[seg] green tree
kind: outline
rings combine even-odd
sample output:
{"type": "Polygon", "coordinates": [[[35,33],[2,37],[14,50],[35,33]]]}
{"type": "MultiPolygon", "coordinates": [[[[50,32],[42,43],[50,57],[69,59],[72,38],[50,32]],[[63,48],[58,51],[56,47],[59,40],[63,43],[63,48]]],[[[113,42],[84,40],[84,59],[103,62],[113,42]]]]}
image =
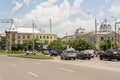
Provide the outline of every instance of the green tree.
{"type": "Polygon", "coordinates": [[[111,48],[111,40],[103,40],[102,42],[101,40],[100,47],[102,50],[106,50],[111,48]]]}
{"type": "MultiPolygon", "coordinates": [[[[23,47],[26,51],[27,50],[32,50],[33,48],[33,39],[30,39],[25,41],[24,40],[23,47]]],[[[39,51],[42,50],[43,43],[44,42],[36,38],[34,40],[34,49],[39,51]]]]}
{"type": "Polygon", "coordinates": [[[56,38],[58,39],[53,41],[49,44],[49,48],[55,50],[63,50],[64,49],[63,44],[61,38],[56,38]]]}
{"type": "Polygon", "coordinates": [[[19,50],[18,45],[19,44],[15,44],[13,45],[12,46],[12,51],[18,51],[19,50]]]}
{"type": "Polygon", "coordinates": [[[6,37],[1,37],[0,46],[0,48],[1,50],[5,50],[6,48],[6,37]]]}
{"type": "Polygon", "coordinates": [[[80,50],[78,51],[83,50],[91,48],[90,47],[88,43],[87,43],[85,39],[77,39],[72,41],[71,42],[70,40],[69,45],[75,49],[76,50],[80,50]]]}

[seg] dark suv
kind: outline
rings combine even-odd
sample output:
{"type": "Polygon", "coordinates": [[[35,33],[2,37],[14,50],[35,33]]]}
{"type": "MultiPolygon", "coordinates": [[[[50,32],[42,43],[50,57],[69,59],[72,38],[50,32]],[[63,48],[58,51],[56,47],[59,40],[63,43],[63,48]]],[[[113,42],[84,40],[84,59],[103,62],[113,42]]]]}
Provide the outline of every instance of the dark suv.
{"type": "Polygon", "coordinates": [[[90,60],[92,58],[91,55],[93,55],[85,51],[79,51],[81,52],[77,53],[77,57],[76,55],[77,59],[82,59],[80,60],[85,59],[83,60],[88,59],[90,60]]]}
{"type": "Polygon", "coordinates": [[[110,59],[118,59],[116,60],[120,61],[120,52],[118,51],[108,50],[106,51],[100,55],[100,60],[106,59],[110,61],[112,60],[110,59]]]}
{"type": "Polygon", "coordinates": [[[58,56],[58,52],[56,50],[52,50],[50,54],[50,56],[58,56]]]}

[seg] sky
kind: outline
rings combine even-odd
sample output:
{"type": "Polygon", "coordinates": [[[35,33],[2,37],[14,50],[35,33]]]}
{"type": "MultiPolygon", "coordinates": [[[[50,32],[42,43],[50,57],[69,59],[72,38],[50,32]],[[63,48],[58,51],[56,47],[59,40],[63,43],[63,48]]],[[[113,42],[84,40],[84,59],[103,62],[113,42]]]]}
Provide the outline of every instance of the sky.
{"type": "MultiPolygon", "coordinates": [[[[32,20],[34,20],[34,24],[35,22],[37,28],[42,28],[40,29],[46,30],[47,33],[50,33],[50,20],[51,18],[52,26],[52,33],[58,34],[59,37],[62,37],[66,35],[66,32],[69,36],[70,35],[74,34],[75,30],[80,27],[84,28],[87,31],[94,31],[94,25],[95,19],[97,19],[98,27],[98,31],[99,29],[99,25],[106,19],[111,23],[113,30],[114,28],[114,21],[116,17],[117,21],[119,21],[120,19],[120,0],[1,0],[0,3],[0,19],[8,19],[13,18],[16,27],[32,27],[32,20]]],[[[1,23],[2,21],[0,23],[0,33],[4,33],[6,28],[7,30],[10,26],[10,24],[8,23],[1,23]]]]}

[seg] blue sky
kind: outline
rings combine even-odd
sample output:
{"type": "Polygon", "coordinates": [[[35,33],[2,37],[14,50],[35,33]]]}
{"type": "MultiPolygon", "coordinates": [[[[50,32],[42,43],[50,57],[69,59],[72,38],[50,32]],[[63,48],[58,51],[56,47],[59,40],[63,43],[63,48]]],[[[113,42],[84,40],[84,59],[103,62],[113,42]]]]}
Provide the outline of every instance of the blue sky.
{"type": "MultiPolygon", "coordinates": [[[[112,16],[116,17],[119,21],[120,15],[119,17],[120,11],[120,1],[118,0],[1,0],[0,5],[0,18],[13,18],[15,22],[15,26],[17,27],[20,26],[31,27],[31,20],[34,20],[37,26],[37,28],[41,28],[45,30],[49,33],[49,20],[51,17],[52,21],[52,31],[53,33],[57,33],[60,36],[64,36],[66,31],[69,34],[74,34],[75,30],[76,29],[80,27],[86,28],[84,29],[87,31],[93,31],[94,29],[94,19],[96,18],[98,22],[99,23],[103,22],[106,17],[110,22],[112,26],[114,20],[110,17],[112,16]],[[16,15],[16,13],[23,5],[24,3],[25,5],[16,15]],[[15,15],[14,17],[12,16],[15,15]],[[90,14],[87,14],[88,13],[90,14]]],[[[9,27],[8,25],[4,23],[0,23],[0,33],[3,33],[5,29],[9,27]]],[[[98,27],[99,29],[99,26],[98,27]]]]}

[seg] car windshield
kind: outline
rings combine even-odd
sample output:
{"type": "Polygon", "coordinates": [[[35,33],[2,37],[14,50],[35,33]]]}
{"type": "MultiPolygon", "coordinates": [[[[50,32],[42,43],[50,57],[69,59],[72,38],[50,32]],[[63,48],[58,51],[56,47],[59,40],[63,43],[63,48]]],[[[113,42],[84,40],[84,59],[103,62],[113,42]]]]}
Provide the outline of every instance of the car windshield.
{"type": "Polygon", "coordinates": [[[70,51],[67,51],[67,53],[74,53],[76,52],[72,50],[68,50],[70,51]]]}

